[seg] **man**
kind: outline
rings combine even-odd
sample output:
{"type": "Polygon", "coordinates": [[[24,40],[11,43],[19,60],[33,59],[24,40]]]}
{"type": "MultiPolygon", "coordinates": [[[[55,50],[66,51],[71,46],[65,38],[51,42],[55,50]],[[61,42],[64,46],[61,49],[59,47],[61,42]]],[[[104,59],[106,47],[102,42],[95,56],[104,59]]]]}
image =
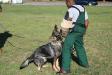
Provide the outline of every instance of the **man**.
{"type": "Polygon", "coordinates": [[[0,12],[2,12],[2,7],[0,3],[0,12]]]}
{"type": "MultiPolygon", "coordinates": [[[[83,45],[83,36],[85,33],[88,26],[88,19],[87,12],[86,12],[84,7],[80,5],[75,5],[75,4],[74,0],[66,0],[66,4],[68,8],[68,10],[64,18],[65,21],[69,21],[70,22],[71,20],[72,26],[67,28],[71,28],[72,30],[68,32],[68,33],[64,41],[64,44],[62,50],[62,60],[61,65],[62,63],[61,68],[61,69],[59,73],[60,74],[66,74],[70,73],[71,56],[71,54],[72,50],[71,52],[73,46],[73,44],[76,50],[77,57],[80,65],[84,67],[89,67],[89,66],[86,54],[85,49],[83,45]]],[[[67,27],[62,25],[61,24],[62,29],[64,27],[67,27]]]]}

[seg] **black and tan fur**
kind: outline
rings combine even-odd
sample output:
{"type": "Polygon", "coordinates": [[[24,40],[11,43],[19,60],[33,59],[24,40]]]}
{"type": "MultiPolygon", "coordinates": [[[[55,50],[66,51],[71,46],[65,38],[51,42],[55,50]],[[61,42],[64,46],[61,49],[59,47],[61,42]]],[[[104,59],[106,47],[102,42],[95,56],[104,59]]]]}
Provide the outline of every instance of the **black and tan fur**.
{"type": "Polygon", "coordinates": [[[21,64],[20,69],[22,69],[26,67],[31,63],[34,63],[38,68],[39,71],[45,63],[48,62],[49,59],[52,59],[53,60],[53,64],[54,66],[58,58],[61,54],[62,42],[61,30],[58,30],[57,26],[55,25],[54,29],[50,38],[50,41],[48,43],[41,46],[36,49],[30,57],[29,57],[21,64]]]}
{"type": "Polygon", "coordinates": [[[2,54],[3,50],[2,48],[4,47],[4,46],[6,42],[9,37],[13,37],[12,36],[11,32],[10,34],[9,31],[4,31],[6,32],[0,33],[0,51],[2,54]]]}

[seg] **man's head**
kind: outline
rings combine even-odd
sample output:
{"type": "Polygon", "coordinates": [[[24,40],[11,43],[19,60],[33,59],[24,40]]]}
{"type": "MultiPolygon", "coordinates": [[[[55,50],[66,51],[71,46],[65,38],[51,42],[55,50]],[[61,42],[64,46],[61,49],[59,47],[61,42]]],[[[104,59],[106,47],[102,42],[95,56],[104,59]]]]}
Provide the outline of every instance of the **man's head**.
{"type": "Polygon", "coordinates": [[[75,0],[65,0],[66,2],[67,7],[69,8],[73,5],[75,4],[75,0]]]}

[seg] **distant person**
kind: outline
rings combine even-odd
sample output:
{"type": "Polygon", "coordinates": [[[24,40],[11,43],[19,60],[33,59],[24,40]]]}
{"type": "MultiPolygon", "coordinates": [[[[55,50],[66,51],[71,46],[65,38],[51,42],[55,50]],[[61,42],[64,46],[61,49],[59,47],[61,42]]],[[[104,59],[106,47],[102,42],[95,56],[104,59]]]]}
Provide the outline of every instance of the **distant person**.
{"type": "MultiPolygon", "coordinates": [[[[75,4],[74,0],[66,0],[66,4],[68,8],[67,12],[64,18],[64,21],[67,21],[72,23],[72,27],[70,29],[72,30],[70,30],[65,38],[64,43],[62,50],[62,55],[61,70],[60,69],[59,74],[65,75],[69,73],[70,73],[71,58],[72,58],[71,56],[72,52],[71,54],[73,46],[74,45],[76,52],[78,60],[80,65],[84,67],[89,67],[89,66],[85,50],[83,42],[83,37],[88,27],[88,16],[86,11],[84,7],[80,5],[75,5],[75,4]]],[[[61,25],[62,29],[63,29],[63,27],[65,26],[61,25]]]]}
{"type": "Polygon", "coordinates": [[[0,3],[0,12],[2,12],[2,7],[0,3]]]}

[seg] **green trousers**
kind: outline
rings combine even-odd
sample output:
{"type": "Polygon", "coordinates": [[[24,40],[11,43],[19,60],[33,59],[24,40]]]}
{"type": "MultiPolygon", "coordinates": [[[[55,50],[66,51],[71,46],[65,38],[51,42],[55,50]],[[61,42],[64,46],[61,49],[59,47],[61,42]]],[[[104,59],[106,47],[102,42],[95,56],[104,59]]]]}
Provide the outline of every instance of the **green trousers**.
{"type": "Polygon", "coordinates": [[[66,72],[66,70],[70,70],[71,58],[71,54],[72,50],[71,50],[74,44],[75,50],[76,48],[76,53],[79,60],[79,64],[83,66],[88,66],[88,62],[86,54],[85,49],[83,45],[83,34],[78,32],[70,32],[65,39],[64,44],[62,50],[62,64],[61,62],[62,66],[62,70],[63,68],[66,72]]]}

